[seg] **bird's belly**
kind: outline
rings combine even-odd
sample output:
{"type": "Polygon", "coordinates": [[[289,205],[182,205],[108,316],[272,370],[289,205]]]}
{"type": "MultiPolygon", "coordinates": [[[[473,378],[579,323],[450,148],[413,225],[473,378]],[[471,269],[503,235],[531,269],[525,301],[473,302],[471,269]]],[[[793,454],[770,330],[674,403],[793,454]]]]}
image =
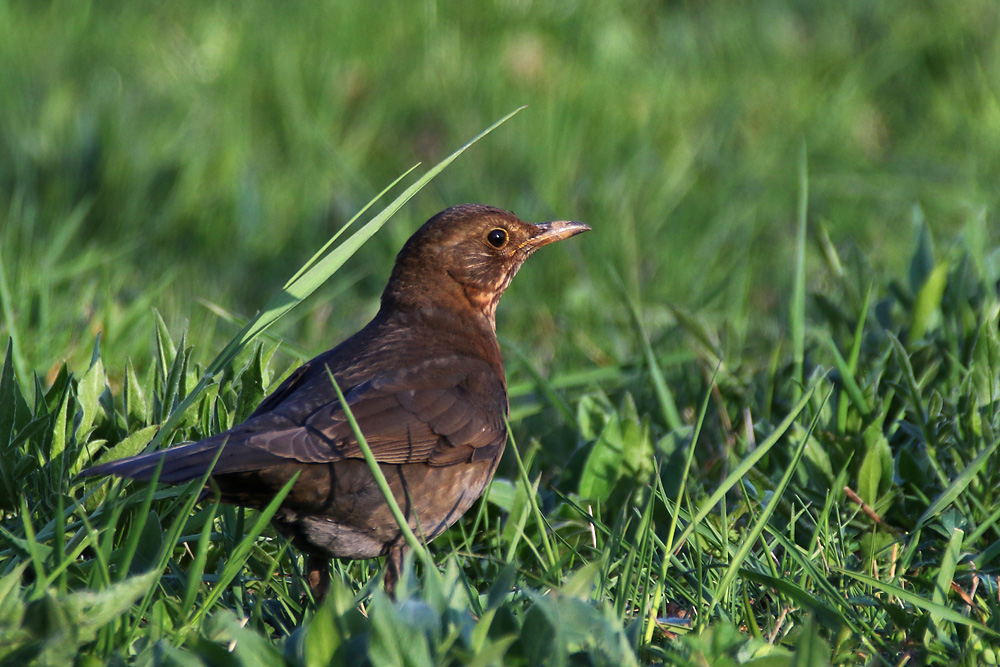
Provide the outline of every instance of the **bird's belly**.
{"type": "MultiPolygon", "coordinates": [[[[297,464],[301,475],[273,520],[277,528],[302,550],[319,555],[351,559],[371,558],[387,553],[390,547],[401,542],[401,534],[389,507],[364,461],[350,459],[328,464],[297,464]]],[[[421,464],[381,465],[394,496],[410,526],[418,537],[429,542],[457,521],[482,493],[492,476],[500,457],[500,451],[494,459],[443,466],[421,464]]]]}

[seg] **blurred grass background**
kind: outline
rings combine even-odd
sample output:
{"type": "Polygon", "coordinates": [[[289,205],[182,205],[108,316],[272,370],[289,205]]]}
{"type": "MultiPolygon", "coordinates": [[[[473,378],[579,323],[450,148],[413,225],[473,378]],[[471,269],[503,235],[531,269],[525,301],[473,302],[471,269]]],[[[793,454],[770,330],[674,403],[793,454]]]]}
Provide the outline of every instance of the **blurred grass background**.
{"type": "Polygon", "coordinates": [[[424,647],[441,661],[569,664],[569,651],[587,650],[594,663],[623,664],[632,653],[655,664],[720,664],[721,656],[750,661],[753,647],[784,651],[784,664],[855,664],[993,664],[1000,653],[997,595],[1000,351],[998,336],[1000,131],[1000,9],[994,0],[881,2],[621,2],[355,3],[9,1],[0,0],[0,342],[14,350],[0,374],[0,627],[3,660],[65,664],[82,648],[90,662],[198,655],[212,665],[239,636],[235,663],[335,664],[332,641],[379,665],[387,646],[424,647]],[[195,503],[191,490],[79,483],[75,474],[101,457],[129,454],[145,446],[226,342],[333,233],[378,192],[417,162],[432,165],[521,104],[529,106],[460,157],[388,223],[326,287],[274,327],[282,345],[251,346],[165,434],[175,442],[217,432],[258,400],[295,360],[332,347],[372,316],[396,251],[419,224],[443,207],[473,200],[512,209],[527,220],[578,218],[595,231],[537,254],[514,282],[497,315],[512,395],[512,427],[522,458],[506,456],[487,500],[433,545],[445,584],[427,572],[396,606],[376,594],[363,619],[358,609],[376,563],[338,563],[334,599],[318,609],[302,603],[298,556],[269,532],[246,531],[254,512],[195,503]],[[409,615],[419,599],[439,616],[417,627],[409,615]]]}
{"type": "Polygon", "coordinates": [[[476,200],[510,209],[531,221],[569,217],[589,222],[595,233],[529,262],[500,309],[498,330],[538,364],[574,368],[621,363],[640,355],[621,293],[637,301],[655,344],[673,325],[669,302],[734,332],[735,350],[766,348],[781,337],[791,279],[800,154],[804,145],[809,177],[809,218],[847,258],[872,263],[875,274],[900,271],[913,248],[913,220],[923,218],[946,244],[983,215],[993,241],[1000,179],[1000,13],[992,0],[959,2],[538,2],[511,0],[482,3],[389,2],[376,9],[359,3],[268,2],[0,2],[0,253],[5,290],[0,336],[15,335],[21,371],[85,363],[99,330],[110,373],[119,373],[127,356],[141,367],[151,356],[154,306],[175,332],[187,328],[204,362],[236,331],[201,302],[249,317],[306,257],[373,195],[417,161],[431,165],[513,107],[529,108],[472,150],[421,193],[318,297],[283,322],[278,332],[306,355],[324,350],[363,324],[374,311],[394,254],[419,223],[446,205],[476,200]]]}

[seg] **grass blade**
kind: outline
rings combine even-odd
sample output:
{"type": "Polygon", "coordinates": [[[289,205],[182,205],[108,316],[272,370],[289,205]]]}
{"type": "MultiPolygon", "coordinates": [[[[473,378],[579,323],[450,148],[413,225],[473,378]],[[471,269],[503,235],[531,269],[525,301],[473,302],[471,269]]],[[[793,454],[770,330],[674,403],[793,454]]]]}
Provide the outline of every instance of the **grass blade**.
{"type": "MultiPolygon", "coordinates": [[[[803,368],[805,345],[805,297],[806,293],[805,256],[809,189],[807,151],[805,140],[803,139],[800,150],[799,171],[799,193],[797,213],[797,228],[795,248],[795,267],[789,317],[792,342],[793,379],[801,386],[804,384],[803,368]]],[[[793,397],[798,398],[800,390],[793,389],[793,397]]]]}
{"type": "MultiPolygon", "coordinates": [[[[742,537],[740,545],[717,586],[709,610],[709,616],[714,611],[724,593],[728,590],[738,574],[751,550],[768,524],[771,517],[778,506],[781,498],[790,483],[811,436],[818,423],[822,410],[817,410],[808,428],[802,436],[799,444],[765,508],[753,525],[742,537]]],[[[824,399],[824,403],[829,399],[830,391],[824,399]]]]}
{"type": "MultiPolygon", "coordinates": [[[[226,346],[212,362],[193,390],[174,408],[160,430],[145,450],[151,451],[157,448],[178,423],[183,415],[201,393],[224,368],[259,334],[265,330],[309,296],[329,278],[410,199],[435,177],[470,147],[523,109],[521,107],[509,113],[486,129],[436,165],[410,186],[371,220],[328,254],[320,259],[315,255],[285,283],[283,289],[273,296],[264,307],[226,346]]],[[[328,248],[339,233],[323,247],[328,248]]],[[[378,197],[361,209],[366,210],[378,197]]]]}

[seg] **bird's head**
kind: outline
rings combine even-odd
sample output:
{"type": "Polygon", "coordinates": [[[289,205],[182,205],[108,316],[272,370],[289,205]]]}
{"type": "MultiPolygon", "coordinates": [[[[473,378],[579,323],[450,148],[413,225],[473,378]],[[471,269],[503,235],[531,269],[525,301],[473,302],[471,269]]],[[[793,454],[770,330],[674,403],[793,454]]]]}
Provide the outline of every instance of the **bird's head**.
{"type": "Polygon", "coordinates": [[[465,299],[492,321],[498,301],[525,260],[538,248],[589,230],[589,226],[581,222],[565,221],[530,224],[501,209],[477,204],[465,204],[446,209],[433,217],[415,232],[400,251],[382,299],[400,305],[448,305],[439,301],[459,298],[465,299]]]}

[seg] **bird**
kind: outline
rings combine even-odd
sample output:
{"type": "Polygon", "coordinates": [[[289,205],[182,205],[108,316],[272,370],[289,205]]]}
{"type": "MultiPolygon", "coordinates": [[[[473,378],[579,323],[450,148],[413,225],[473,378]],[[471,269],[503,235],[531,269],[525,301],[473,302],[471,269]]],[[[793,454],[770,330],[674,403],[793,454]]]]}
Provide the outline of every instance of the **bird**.
{"type": "Polygon", "coordinates": [[[298,477],[271,521],[305,556],[305,578],[315,601],[328,592],[330,559],[366,559],[386,556],[382,586],[393,596],[407,549],[406,541],[368,466],[331,380],[336,382],[411,529],[428,543],[457,521],[481,495],[495,473],[506,444],[509,402],[495,319],[498,301],[524,262],[539,248],[590,230],[585,223],[565,220],[531,224],[504,210],[480,204],[464,204],[445,209],[428,220],[408,240],[398,254],[374,318],[354,335],[297,368],[240,424],[203,440],[100,464],[83,471],[82,477],[113,476],[149,482],[159,467],[159,482],[178,484],[202,477],[211,467],[210,480],[226,503],[255,508],[265,507],[297,473],[298,477]]]}

